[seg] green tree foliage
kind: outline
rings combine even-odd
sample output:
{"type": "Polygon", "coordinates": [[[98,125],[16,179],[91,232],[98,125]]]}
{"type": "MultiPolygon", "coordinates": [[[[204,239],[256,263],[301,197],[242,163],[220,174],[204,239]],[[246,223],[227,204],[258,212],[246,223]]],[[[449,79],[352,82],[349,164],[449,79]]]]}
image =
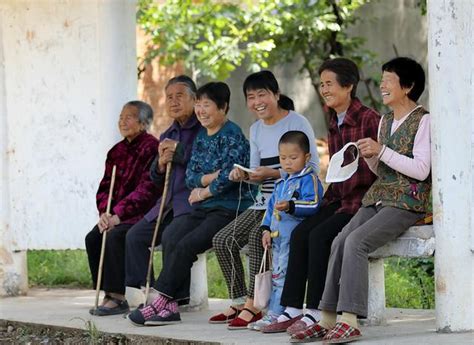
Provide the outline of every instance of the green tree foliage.
{"type": "Polygon", "coordinates": [[[270,36],[256,39],[255,30],[271,32],[277,31],[272,18],[266,16],[255,11],[251,1],[245,2],[222,2],[207,0],[198,1],[186,0],[169,0],[164,3],[160,4],[151,0],[140,0],[138,6],[138,22],[146,33],[151,37],[152,47],[140,63],[140,70],[152,60],[158,58],[160,63],[164,65],[170,65],[177,62],[183,62],[186,68],[192,72],[194,77],[202,76],[214,79],[224,79],[247,58],[251,63],[251,67],[268,67],[269,53],[276,47],[270,36]]]}
{"type": "Polygon", "coordinates": [[[142,59],[140,65],[141,69],[152,60],[158,58],[161,64],[167,65],[180,61],[192,72],[194,77],[202,76],[214,79],[226,79],[235,68],[244,64],[252,71],[267,67],[271,64],[296,61],[301,63],[300,71],[308,74],[317,92],[317,67],[327,58],[342,55],[353,58],[361,66],[373,59],[373,55],[361,49],[364,39],[348,35],[348,28],[357,21],[355,11],[370,0],[260,0],[256,1],[170,0],[160,3],[150,0],[139,0],[138,22],[146,33],[151,37],[152,47],[142,59]]]}

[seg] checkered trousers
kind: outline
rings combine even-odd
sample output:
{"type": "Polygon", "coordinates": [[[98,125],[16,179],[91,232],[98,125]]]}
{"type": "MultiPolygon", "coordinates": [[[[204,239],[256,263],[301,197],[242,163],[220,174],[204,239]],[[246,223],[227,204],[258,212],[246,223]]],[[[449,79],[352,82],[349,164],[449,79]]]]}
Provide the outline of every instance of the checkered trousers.
{"type": "Polygon", "coordinates": [[[213,246],[228,288],[229,297],[233,299],[246,296],[253,298],[255,277],[259,270],[264,251],[262,245],[262,233],[260,227],[265,210],[258,210],[248,209],[231,222],[216,234],[213,239],[213,246]],[[246,291],[245,276],[242,261],[240,255],[240,251],[247,243],[249,254],[249,289],[246,291]]]}

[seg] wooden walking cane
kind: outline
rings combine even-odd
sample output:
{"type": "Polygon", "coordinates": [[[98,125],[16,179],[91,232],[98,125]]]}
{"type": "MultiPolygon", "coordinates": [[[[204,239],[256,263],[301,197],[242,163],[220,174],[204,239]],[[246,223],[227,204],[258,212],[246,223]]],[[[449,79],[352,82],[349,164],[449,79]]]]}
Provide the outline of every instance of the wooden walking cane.
{"type": "Polygon", "coordinates": [[[165,180],[163,192],[162,196],[158,215],[152,239],[148,268],[146,280],[145,296],[145,300],[144,305],[146,305],[148,298],[150,286],[151,276],[151,272],[153,264],[153,257],[156,240],[158,236],[159,227],[162,220],[164,208],[168,192],[169,179],[170,179],[172,163],[168,162],[166,166],[165,180]]]}
{"type": "MultiPolygon", "coordinates": [[[[102,277],[103,264],[105,252],[105,247],[107,231],[104,230],[102,240],[100,257],[98,274],[97,278],[96,291],[95,305],[94,310],[97,310],[98,306],[100,290],[101,283],[102,277]]],[[[116,169],[116,165],[114,165],[112,171],[111,182],[109,192],[107,205],[106,214],[110,215],[110,212],[112,200],[112,195],[115,182],[116,169]]]]}

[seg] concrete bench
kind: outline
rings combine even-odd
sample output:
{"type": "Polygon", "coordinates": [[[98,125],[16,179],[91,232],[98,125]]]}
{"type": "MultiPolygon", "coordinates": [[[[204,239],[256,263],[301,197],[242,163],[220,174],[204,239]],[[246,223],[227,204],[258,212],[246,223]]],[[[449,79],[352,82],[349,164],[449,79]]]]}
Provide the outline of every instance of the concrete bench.
{"type": "Polygon", "coordinates": [[[432,225],[425,225],[421,226],[415,226],[410,228],[398,238],[390,242],[369,255],[369,278],[368,301],[368,315],[367,319],[364,323],[370,325],[379,325],[385,323],[385,291],[384,268],[384,258],[392,257],[413,258],[419,258],[430,257],[434,255],[435,247],[435,241],[433,227],[432,225]]]}
{"type": "MultiPolygon", "coordinates": [[[[432,225],[426,225],[412,227],[395,240],[390,242],[369,255],[369,283],[368,306],[368,318],[364,323],[370,325],[378,325],[385,322],[385,293],[384,270],[384,258],[392,257],[415,258],[420,258],[433,256],[435,248],[435,242],[433,229],[432,225]]],[[[191,273],[191,280],[190,303],[187,310],[200,310],[208,307],[208,291],[207,276],[206,253],[198,255],[198,260],[194,263],[191,273]]],[[[243,248],[241,252],[247,254],[246,248],[243,248]]]]}

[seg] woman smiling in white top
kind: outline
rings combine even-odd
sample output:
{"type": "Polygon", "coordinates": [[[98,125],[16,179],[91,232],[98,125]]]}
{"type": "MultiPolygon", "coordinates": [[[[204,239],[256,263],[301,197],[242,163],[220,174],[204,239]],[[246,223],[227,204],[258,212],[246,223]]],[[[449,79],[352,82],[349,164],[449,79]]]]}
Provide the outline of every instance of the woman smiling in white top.
{"type": "Polygon", "coordinates": [[[244,82],[243,89],[249,111],[256,115],[258,119],[250,128],[250,167],[255,172],[248,174],[240,169],[234,169],[228,177],[235,181],[244,181],[259,185],[260,189],[256,199],[254,205],[244,212],[233,222],[216,234],[213,240],[213,245],[227,284],[229,295],[233,301],[232,306],[223,312],[210,318],[209,323],[230,323],[228,329],[237,329],[246,328],[249,323],[259,320],[262,316],[259,310],[253,306],[254,280],[255,275],[258,271],[263,254],[262,233],[260,229],[261,221],[274,187],[275,180],[280,178],[282,173],[280,169],[278,150],[278,141],[283,134],[291,130],[298,130],[304,132],[310,140],[311,164],[315,171],[319,171],[319,160],[314,139],[314,133],[308,120],[303,116],[293,111],[292,101],[287,97],[281,94],[278,83],[272,72],[268,71],[261,71],[248,76],[244,82]],[[249,269],[250,281],[248,289],[246,287],[243,267],[240,257],[239,249],[248,244],[249,251],[249,269]]]}

